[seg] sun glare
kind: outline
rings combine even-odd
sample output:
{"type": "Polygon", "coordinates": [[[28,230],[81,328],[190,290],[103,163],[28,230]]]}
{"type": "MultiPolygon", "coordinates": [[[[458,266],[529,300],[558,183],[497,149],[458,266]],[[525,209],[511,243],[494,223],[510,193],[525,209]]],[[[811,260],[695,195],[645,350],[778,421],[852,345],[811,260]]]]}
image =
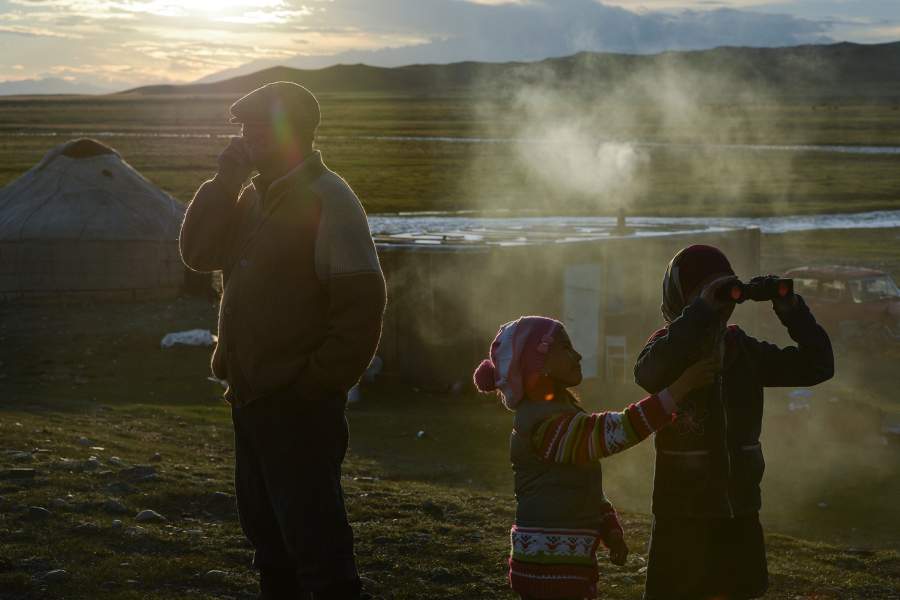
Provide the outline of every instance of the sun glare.
{"type": "Polygon", "coordinates": [[[287,9],[284,0],[150,0],[139,5],[140,9],[148,13],[168,16],[197,14],[214,15],[240,15],[246,13],[259,13],[263,11],[283,11],[287,9]]]}
{"type": "Polygon", "coordinates": [[[187,10],[191,11],[206,12],[216,12],[221,11],[244,10],[273,9],[282,7],[284,3],[280,0],[184,0],[177,3],[187,10]]]}

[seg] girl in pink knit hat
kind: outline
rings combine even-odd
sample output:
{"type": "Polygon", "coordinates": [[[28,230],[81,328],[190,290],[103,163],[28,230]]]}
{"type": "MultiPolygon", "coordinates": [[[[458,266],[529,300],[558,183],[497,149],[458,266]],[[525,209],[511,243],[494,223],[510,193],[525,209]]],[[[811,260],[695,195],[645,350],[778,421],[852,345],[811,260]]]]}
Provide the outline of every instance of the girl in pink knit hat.
{"type": "Polygon", "coordinates": [[[527,316],[502,326],[491,346],[489,356],[474,372],[474,382],[481,392],[497,391],[504,405],[516,414],[510,444],[517,504],[516,521],[511,530],[510,585],[523,599],[595,599],[599,577],[596,553],[601,543],[608,548],[611,562],[624,566],[629,553],[616,512],[603,493],[600,459],[631,447],[670,422],[678,403],[691,389],[711,383],[714,374],[711,362],[696,363],[685,370],[675,382],[657,394],[651,395],[619,412],[586,413],[569,389],[582,381],[580,357],[561,322],[545,317],[527,316]]]}

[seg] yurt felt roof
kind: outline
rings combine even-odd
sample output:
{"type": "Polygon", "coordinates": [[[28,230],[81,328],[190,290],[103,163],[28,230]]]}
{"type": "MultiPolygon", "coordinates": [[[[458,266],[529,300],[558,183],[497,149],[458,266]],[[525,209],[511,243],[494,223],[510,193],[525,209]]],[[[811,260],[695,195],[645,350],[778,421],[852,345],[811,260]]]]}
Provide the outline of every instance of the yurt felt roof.
{"type": "Polygon", "coordinates": [[[121,158],[115,150],[92,139],[77,139],[51,149],[38,164],[10,184],[0,189],[0,241],[23,240],[176,240],[185,208],[168,194],[155,186],[121,158]]]}

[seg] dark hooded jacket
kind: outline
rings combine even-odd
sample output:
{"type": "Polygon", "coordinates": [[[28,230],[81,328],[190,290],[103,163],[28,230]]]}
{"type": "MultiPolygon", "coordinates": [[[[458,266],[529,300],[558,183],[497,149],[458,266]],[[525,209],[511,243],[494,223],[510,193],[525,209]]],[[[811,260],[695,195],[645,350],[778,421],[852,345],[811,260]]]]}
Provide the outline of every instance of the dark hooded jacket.
{"type": "MultiPolygon", "coordinates": [[[[829,338],[800,297],[795,307],[777,315],[796,345],[784,348],[753,338],[733,324],[723,330],[718,312],[699,298],[684,308],[680,292],[667,288],[664,292],[664,314],[677,315],[668,326],[654,333],[640,353],[634,371],[636,382],[649,393],[657,393],[674,382],[687,367],[708,354],[716,344],[716,337],[724,334],[722,368],[713,385],[693,391],[685,400],[673,425],[655,434],[656,460],[654,479],[653,512],[658,516],[701,517],[732,517],[757,512],[761,507],[760,489],[765,463],[760,442],[764,387],[809,386],[824,382],[834,375],[834,358],[829,338]]],[[[666,286],[673,285],[667,272],[666,286]]]]}

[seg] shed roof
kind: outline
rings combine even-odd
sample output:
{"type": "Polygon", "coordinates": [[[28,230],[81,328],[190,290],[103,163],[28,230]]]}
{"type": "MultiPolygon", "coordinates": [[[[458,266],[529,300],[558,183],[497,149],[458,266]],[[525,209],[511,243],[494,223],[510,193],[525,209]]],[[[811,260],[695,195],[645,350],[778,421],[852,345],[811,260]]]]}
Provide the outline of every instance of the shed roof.
{"type": "Polygon", "coordinates": [[[579,226],[568,223],[502,227],[493,222],[482,227],[476,226],[456,229],[408,231],[389,234],[375,234],[375,241],[383,249],[427,249],[451,251],[481,250],[496,247],[508,247],[542,245],[554,245],[654,237],[668,237],[682,235],[728,231],[729,228],[698,225],[684,226],[671,225],[659,226],[619,227],[615,225],[605,226],[579,226]]]}
{"type": "Polygon", "coordinates": [[[183,206],[140,174],[113,149],[97,141],[83,138],[52,148],[38,164],[10,184],[0,189],[0,241],[38,240],[176,240],[184,212],[183,206]]]}

